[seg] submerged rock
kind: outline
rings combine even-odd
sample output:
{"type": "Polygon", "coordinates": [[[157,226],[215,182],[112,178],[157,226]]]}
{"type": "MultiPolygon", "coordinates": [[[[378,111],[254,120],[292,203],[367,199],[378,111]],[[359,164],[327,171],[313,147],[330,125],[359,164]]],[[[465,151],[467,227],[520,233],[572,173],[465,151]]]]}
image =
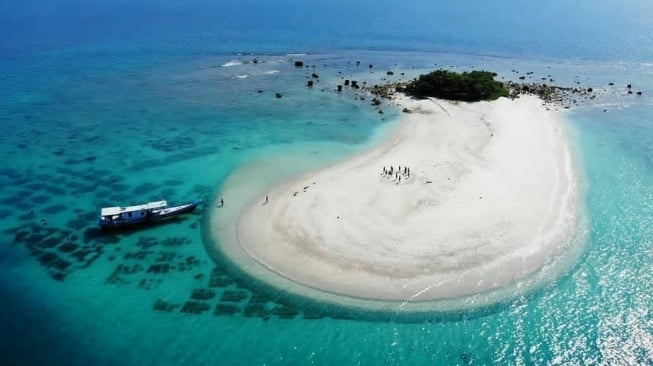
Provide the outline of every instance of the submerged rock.
{"type": "Polygon", "coordinates": [[[239,302],[243,300],[247,297],[247,292],[240,290],[225,290],[222,295],[220,299],[221,302],[239,302]]]}
{"type": "Polygon", "coordinates": [[[180,306],[179,304],[175,304],[165,301],[161,299],[157,299],[153,306],[153,310],[160,311],[170,312],[173,311],[180,306]]]}
{"type": "Polygon", "coordinates": [[[192,291],[191,298],[195,300],[209,300],[215,297],[216,295],[215,291],[211,289],[196,289],[192,291]]]}
{"type": "Polygon", "coordinates": [[[270,316],[270,313],[266,308],[264,304],[253,303],[255,304],[249,303],[251,304],[246,305],[243,311],[243,315],[246,317],[257,317],[262,318],[267,320],[270,316]]]}
{"type": "Polygon", "coordinates": [[[75,251],[78,247],[79,246],[71,242],[67,242],[65,243],[60,245],[58,248],[59,251],[67,253],[75,251]]]}
{"type": "Polygon", "coordinates": [[[187,301],[183,306],[181,310],[184,313],[199,314],[210,309],[209,305],[203,302],[195,301],[187,301]]]}
{"type": "Polygon", "coordinates": [[[299,314],[299,313],[300,312],[293,308],[284,305],[280,305],[272,309],[271,314],[274,315],[278,316],[279,318],[288,319],[293,318],[299,314]]]}
{"type": "Polygon", "coordinates": [[[160,274],[164,274],[170,271],[170,265],[167,263],[156,263],[151,265],[150,265],[146,272],[149,273],[160,274]]]}

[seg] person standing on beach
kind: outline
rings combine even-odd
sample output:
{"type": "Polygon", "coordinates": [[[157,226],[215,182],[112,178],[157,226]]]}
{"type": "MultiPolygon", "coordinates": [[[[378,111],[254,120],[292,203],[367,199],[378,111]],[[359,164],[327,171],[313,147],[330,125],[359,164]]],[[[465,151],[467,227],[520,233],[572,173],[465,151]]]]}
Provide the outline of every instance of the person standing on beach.
{"type": "Polygon", "coordinates": [[[269,198],[267,194],[265,198],[265,203],[263,204],[267,204],[269,200],[269,198]]]}

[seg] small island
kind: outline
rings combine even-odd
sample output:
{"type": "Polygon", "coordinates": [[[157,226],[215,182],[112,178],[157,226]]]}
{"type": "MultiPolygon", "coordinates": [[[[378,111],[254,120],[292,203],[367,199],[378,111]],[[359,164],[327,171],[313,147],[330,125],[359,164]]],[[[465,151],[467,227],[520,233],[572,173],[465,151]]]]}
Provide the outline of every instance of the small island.
{"type": "Polygon", "coordinates": [[[487,100],[495,100],[501,97],[505,97],[509,96],[509,92],[501,82],[494,80],[497,74],[486,71],[475,71],[459,73],[440,69],[427,74],[420,75],[418,78],[410,82],[404,87],[398,90],[410,96],[421,98],[432,97],[440,99],[471,102],[487,100]]]}
{"type": "MultiPolygon", "coordinates": [[[[410,82],[399,82],[376,85],[366,88],[371,94],[381,98],[392,99],[395,93],[401,93],[418,99],[433,98],[452,101],[467,102],[492,101],[502,97],[513,99],[526,95],[533,95],[539,98],[548,108],[559,109],[567,109],[573,106],[577,106],[596,97],[595,91],[591,88],[573,87],[567,87],[544,83],[506,81],[502,82],[495,80],[497,73],[479,70],[459,73],[453,71],[440,69],[420,76],[410,82]]],[[[378,98],[375,105],[380,105],[378,98]]]]}
{"type": "MultiPolygon", "coordinates": [[[[213,228],[224,253],[245,268],[281,288],[302,294],[309,290],[345,301],[356,299],[380,300],[405,303],[462,298],[479,294],[487,297],[473,302],[474,306],[495,301],[487,293],[512,286],[525,289],[519,282],[543,269],[575,241],[577,220],[577,183],[563,127],[557,115],[544,104],[547,100],[533,87],[496,81],[494,73],[486,71],[457,72],[437,70],[408,82],[370,87],[367,92],[389,99],[404,112],[393,134],[384,143],[342,162],[267,189],[231,215],[214,216],[213,228]]],[[[255,169],[246,167],[229,179],[220,195],[238,195],[247,182],[263,180],[271,172],[258,165],[255,169]]],[[[552,99],[557,89],[546,89],[552,99]]]]}

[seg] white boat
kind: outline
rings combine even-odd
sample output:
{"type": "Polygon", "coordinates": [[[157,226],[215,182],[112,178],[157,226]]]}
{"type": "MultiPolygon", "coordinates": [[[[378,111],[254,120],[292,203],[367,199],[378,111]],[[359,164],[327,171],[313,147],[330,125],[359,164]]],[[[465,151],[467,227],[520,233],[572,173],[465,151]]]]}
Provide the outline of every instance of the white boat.
{"type": "Polygon", "coordinates": [[[131,206],[119,206],[102,208],[99,223],[100,228],[116,228],[142,224],[174,217],[178,215],[194,211],[197,206],[202,202],[198,200],[169,208],[166,200],[131,206]]]}

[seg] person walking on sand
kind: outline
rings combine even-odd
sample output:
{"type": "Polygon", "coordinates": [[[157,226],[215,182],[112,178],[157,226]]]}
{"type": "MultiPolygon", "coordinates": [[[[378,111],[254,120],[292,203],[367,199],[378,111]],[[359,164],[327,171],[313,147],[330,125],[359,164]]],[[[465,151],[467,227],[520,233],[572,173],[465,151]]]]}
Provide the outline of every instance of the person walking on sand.
{"type": "Polygon", "coordinates": [[[224,202],[222,197],[220,200],[220,207],[223,207],[224,206],[224,202]]]}
{"type": "Polygon", "coordinates": [[[263,204],[267,204],[269,200],[269,198],[267,194],[265,198],[265,203],[263,204]]]}

